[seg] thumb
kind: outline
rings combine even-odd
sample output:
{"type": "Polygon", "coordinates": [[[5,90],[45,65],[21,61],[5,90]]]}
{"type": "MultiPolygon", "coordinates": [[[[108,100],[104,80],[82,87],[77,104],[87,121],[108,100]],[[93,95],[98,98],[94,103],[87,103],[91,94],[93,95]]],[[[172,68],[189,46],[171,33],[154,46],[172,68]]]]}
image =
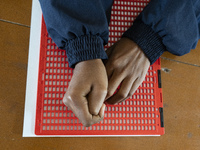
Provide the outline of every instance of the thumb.
{"type": "Polygon", "coordinates": [[[104,116],[104,114],[106,106],[107,105],[103,104],[99,112],[100,119],[101,118],[105,117],[104,116]]]}

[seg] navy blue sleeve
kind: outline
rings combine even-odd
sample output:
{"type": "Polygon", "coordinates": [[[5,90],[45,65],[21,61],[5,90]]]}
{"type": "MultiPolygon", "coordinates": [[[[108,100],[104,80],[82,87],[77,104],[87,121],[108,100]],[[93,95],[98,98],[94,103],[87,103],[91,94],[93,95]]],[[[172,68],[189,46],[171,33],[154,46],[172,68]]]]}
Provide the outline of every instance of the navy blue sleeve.
{"type": "Polygon", "coordinates": [[[122,37],[127,37],[131,39],[137,43],[144,52],[149,59],[152,65],[160,56],[165,50],[173,54],[180,56],[190,52],[190,50],[195,48],[200,37],[200,0],[151,0],[150,2],[136,19],[131,27],[124,33],[122,37]]]}
{"type": "Polygon", "coordinates": [[[69,64],[70,67],[74,67],[76,63],[86,60],[99,58],[102,59],[108,59],[104,49],[104,45],[108,42],[108,37],[109,33],[108,29],[108,25],[112,3],[113,0],[53,0],[39,0],[42,10],[44,18],[47,28],[49,34],[58,47],[66,50],[67,55],[69,64]]]}

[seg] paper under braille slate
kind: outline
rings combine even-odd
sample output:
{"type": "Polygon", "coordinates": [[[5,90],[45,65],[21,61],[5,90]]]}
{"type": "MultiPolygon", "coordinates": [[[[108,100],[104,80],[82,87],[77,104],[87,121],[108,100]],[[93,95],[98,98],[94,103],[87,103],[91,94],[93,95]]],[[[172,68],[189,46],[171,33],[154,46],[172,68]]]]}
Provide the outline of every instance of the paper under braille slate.
{"type": "MultiPolygon", "coordinates": [[[[161,84],[160,77],[160,58],[150,67],[145,79],[141,86],[137,90],[133,96],[124,102],[117,105],[107,105],[105,112],[104,120],[87,128],[82,126],[77,117],[63,104],[62,99],[66,91],[72,76],[73,76],[73,70],[69,67],[65,50],[60,50],[48,35],[45,24],[42,18],[41,27],[41,35],[38,71],[36,100],[34,132],[35,136],[121,136],[154,135],[160,135],[164,134],[163,115],[163,105],[161,84]]],[[[115,0],[112,8],[111,19],[109,29],[109,43],[104,47],[106,49],[118,41],[123,33],[131,26],[133,21],[148,3],[150,0],[115,0]]],[[[26,103],[28,103],[28,97],[26,97],[26,103]]],[[[25,108],[25,115],[27,113],[25,108]]],[[[25,133],[24,136],[28,136],[25,133]]]]}

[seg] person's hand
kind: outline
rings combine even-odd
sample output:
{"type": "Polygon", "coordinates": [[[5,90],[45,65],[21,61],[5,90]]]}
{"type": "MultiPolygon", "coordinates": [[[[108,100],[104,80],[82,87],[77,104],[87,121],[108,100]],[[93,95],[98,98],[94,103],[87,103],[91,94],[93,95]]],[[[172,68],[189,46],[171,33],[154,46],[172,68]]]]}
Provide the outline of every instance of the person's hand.
{"type": "Polygon", "coordinates": [[[115,104],[121,102],[125,100],[134,94],[134,93],[143,81],[150,65],[150,62],[144,53],[136,43],[131,40],[127,38],[122,38],[116,43],[112,46],[106,51],[108,55],[108,59],[105,63],[107,73],[108,77],[108,92],[106,98],[106,103],[111,104],[115,104]],[[114,94],[114,93],[117,89],[120,84],[120,87],[118,91],[114,94]]]}
{"type": "Polygon", "coordinates": [[[64,104],[70,109],[73,111],[73,112],[79,119],[82,124],[87,127],[91,125],[101,121],[103,119],[104,115],[105,106],[104,102],[107,92],[108,81],[106,72],[105,67],[101,59],[96,59],[92,60],[89,60],[81,62],[80,62],[75,66],[74,73],[66,93],[63,99],[64,104]]]}

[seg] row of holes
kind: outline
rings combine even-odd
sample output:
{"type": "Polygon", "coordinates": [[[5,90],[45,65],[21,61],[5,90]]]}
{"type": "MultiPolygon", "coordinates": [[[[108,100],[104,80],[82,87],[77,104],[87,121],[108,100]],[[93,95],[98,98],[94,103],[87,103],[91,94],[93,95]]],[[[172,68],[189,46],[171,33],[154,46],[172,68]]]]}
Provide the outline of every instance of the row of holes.
{"type": "MultiPolygon", "coordinates": [[[[150,107],[150,105],[154,106],[155,104],[155,102],[151,100],[150,101],[146,101],[140,100],[137,101],[133,100],[135,101],[131,100],[127,100],[123,102],[123,105],[127,105],[127,106],[132,105],[136,106],[134,105],[141,105],[141,106],[145,105],[149,105],[150,107]]],[[[111,107],[107,107],[109,108],[109,112],[111,108],[114,109],[116,108],[113,106],[111,107]]]]}
{"type": "Polygon", "coordinates": [[[68,61],[67,57],[61,57],[63,58],[57,57],[46,57],[46,61],[68,61]]]}
{"type": "Polygon", "coordinates": [[[123,32],[127,30],[133,23],[133,21],[137,18],[132,16],[131,17],[115,16],[111,16],[109,30],[110,28],[110,31],[120,32],[124,31],[123,32]],[[122,28],[119,28],[120,27],[122,28]]]}
{"type": "Polygon", "coordinates": [[[149,99],[154,100],[155,98],[155,96],[153,95],[136,95],[136,94],[132,96],[131,99],[140,99],[144,100],[142,99],[147,100],[145,99],[151,100],[149,99]]]}
{"type": "Polygon", "coordinates": [[[68,68],[69,67],[68,63],[59,63],[53,62],[55,63],[51,62],[47,62],[46,65],[46,67],[56,67],[54,68],[59,67],[67,67],[68,68]]]}
{"type": "Polygon", "coordinates": [[[140,2],[126,1],[117,1],[115,0],[114,3],[114,4],[123,5],[129,5],[142,6],[146,6],[147,4],[148,1],[149,3],[149,0],[140,0],[140,2]]]}
{"type": "MultiPolygon", "coordinates": [[[[108,106],[107,108],[106,106],[106,111],[110,111],[108,112],[113,111],[118,111],[116,112],[121,111],[129,111],[127,112],[132,111],[130,112],[135,111],[155,111],[155,108],[153,107],[141,107],[143,106],[139,107],[122,107],[118,106],[120,107],[117,106],[113,107],[115,106],[110,107],[112,106],[108,106]]],[[[151,105],[151,103],[148,104],[151,105]]]]}
{"type": "Polygon", "coordinates": [[[144,87],[147,88],[145,87],[149,88],[149,87],[153,88],[154,86],[154,84],[152,83],[145,83],[143,82],[140,86],[140,87],[144,87]]]}
{"type": "Polygon", "coordinates": [[[148,93],[154,93],[154,89],[146,89],[138,88],[135,92],[135,94],[139,94],[148,93]]]}
{"type": "MultiPolygon", "coordinates": [[[[56,50],[59,48],[57,46],[53,44],[54,45],[47,45],[47,49],[51,49],[56,50]]],[[[47,55],[49,55],[48,53],[47,55]]],[[[63,55],[64,55],[64,54],[63,53],[63,55]]]]}
{"type": "Polygon", "coordinates": [[[126,125],[122,126],[123,125],[119,126],[110,126],[112,125],[106,126],[92,126],[88,128],[86,128],[82,126],[50,126],[46,125],[48,126],[43,126],[43,130],[71,130],[69,131],[78,130],[103,130],[101,131],[106,130],[122,130],[120,131],[129,130],[147,130],[145,131],[151,130],[149,131],[154,130],[156,130],[156,126],[139,126],[141,125],[137,126],[124,126],[126,125]]]}
{"type": "Polygon", "coordinates": [[[56,74],[52,75],[51,74],[49,75],[45,75],[45,79],[59,79],[57,80],[62,79],[71,79],[72,77],[72,75],[54,75],[56,74]]]}
{"type": "Polygon", "coordinates": [[[63,104],[62,101],[63,100],[46,100],[45,98],[44,103],[45,104],[63,104]]]}
{"type": "Polygon", "coordinates": [[[46,73],[59,73],[72,74],[73,72],[73,70],[71,69],[61,69],[57,68],[59,69],[53,68],[55,69],[49,68],[51,69],[47,68],[46,71],[46,73]]]}
{"type": "MultiPolygon", "coordinates": [[[[126,21],[130,23],[127,23],[127,25],[130,26],[135,19],[136,18],[131,16],[131,17],[118,16],[111,16],[111,21],[115,21],[120,22],[120,21],[125,23],[123,24],[126,24],[126,22],[123,21],[126,21]]],[[[115,30],[119,32],[120,31],[125,31],[123,29],[115,28],[115,30]]],[[[111,26],[112,31],[113,30],[112,27],[114,26],[111,26]]],[[[137,16],[139,14],[138,12],[137,16]]],[[[124,27],[123,27],[124,29],[126,28],[124,27]]]]}
{"type": "Polygon", "coordinates": [[[140,12],[144,9],[142,7],[138,7],[130,6],[126,5],[128,6],[113,6],[112,8],[113,12],[114,10],[121,11],[127,10],[128,11],[139,11],[140,12]]]}
{"type": "MultiPolygon", "coordinates": [[[[137,101],[129,100],[125,100],[127,101],[122,101],[124,102],[117,104],[120,105],[128,105],[126,106],[135,105],[141,106],[146,105],[150,105],[154,106],[155,104],[156,103],[152,100],[148,101],[139,100],[137,101]]],[[[116,104],[115,106],[117,106],[116,104]]],[[[112,107],[114,107],[113,105],[112,107]]]]}
{"type": "MultiPolygon", "coordinates": [[[[144,93],[143,95],[139,95],[135,94],[130,97],[129,98],[129,99],[142,100],[154,100],[155,98],[155,96],[153,95],[146,95],[146,92],[144,96],[144,93]]],[[[124,102],[121,103],[124,104],[124,102]]],[[[147,92],[147,94],[148,94],[148,93],[147,92]]]]}
{"type": "Polygon", "coordinates": [[[63,98],[64,93],[63,95],[63,93],[58,94],[60,93],[45,93],[44,96],[45,98],[49,97],[47,98],[52,98],[50,97],[55,98],[63,98]]]}
{"type": "MultiPolygon", "coordinates": [[[[115,27],[111,26],[110,25],[109,30],[113,30],[111,32],[115,31],[120,32],[120,31],[123,32],[127,30],[129,28],[125,27],[115,27]]],[[[111,35],[115,33],[110,33],[111,35]]],[[[132,24],[131,22],[130,24],[132,24]]],[[[113,39],[112,41],[114,41],[113,39]]]]}
{"type": "MultiPolygon", "coordinates": [[[[138,12],[134,12],[120,11],[113,11],[110,13],[114,16],[115,15],[121,15],[133,17],[133,16],[137,16],[138,14],[138,12]]],[[[123,9],[123,6],[121,6],[121,9],[123,9]]],[[[136,10],[138,9],[136,8],[132,8],[136,10]]],[[[141,7],[140,9],[142,9],[141,7]]]]}
{"type": "MultiPolygon", "coordinates": [[[[62,85],[67,86],[69,85],[69,82],[66,81],[62,82],[64,81],[45,81],[45,85],[49,85],[49,86],[53,85],[54,86],[64,86],[62,85]]],[[[71,78],[70,77],[70,79],[71,79],[71,78]]]]}
{"type": "MultiPolygon", "coordinates": [[[[117,31],[114,32],[110,31],[109,34],[113,36],[119,36],[119,33],[123,33],[124,30],[125,30],[130,26],[132,25],[132,22],[127,22],[115,21],[113,20],[117,18],[116,17],[112,17],[111,20],[110,25],[112,26],[109,26],[109,29],[115,30],[117,31]],[[123,29],[123,30],[122,32],[122,30],[118,31],[117,30],[117,29],[123,29]],[[124,28],[119,28],[116,26],[120,26],[124,28]]],[[[135,19],[134,17],[133,20],[135,19]]]]}
{"type": "MultiPolygon", "coordinates": [[[[47,50],[46,53],[48,55],[59,55],[66,56],[65,53],[65,51],[63,50],[58,50],[60,51],[56,50],[50,50],[52,51],[47,50]]],[[[50,46],[50,45],[49,44],[49,46],[50,46]]],[[[55,45],[54,44],[54,46],[55,46],[55,45]]]]}
{"type": "MultiPolygon", "coordinates": [[[[116,36],[121,37],[121,35],[124,33],[122,32],[109,32],[109,36],[116,36]]],[[[109,39],[109,42],[111,37],[109,37],[108,41],[109,39]]]]}
{"type": "MultiPolygon", "coordinates": [[[[116,118],[114,117],[119,118],[117,117],[123,118],[121,117],[126,118],[124,117],[131,118],[129,117],[134,118],[156,118],[157,116],[157,118],[160,116],[156,115],[154,114],[156,113],[137,113],[139,112],[135,113],[112,113],[108,112],[108,114],[106,111],[104,117],[107,117],[112,118],[110,117],[116,118]]],[[[144,110],[147,111],[151,112],[149,111],[153,110],[152,111],[156,110],[153,108],[148,110],[144,110]]]]}
{"type": "MultiPolygon", "coordinates": [[[[103,124],[156,124],[156,123],[155,119],[105,119],[100,123],[103,124]]],[[[80,121],[77,119],[43,119],[43,124],[80,124],[80,121]]]]}
{"type": "Polygon", "coordinates": [[[46,91],[51,92],[56,92],[54,91],[60,92],[64,92],[62,91],[66,92],[67,88],[65,87],[45,87],[45,92],[48,92],[46,91]]]}

